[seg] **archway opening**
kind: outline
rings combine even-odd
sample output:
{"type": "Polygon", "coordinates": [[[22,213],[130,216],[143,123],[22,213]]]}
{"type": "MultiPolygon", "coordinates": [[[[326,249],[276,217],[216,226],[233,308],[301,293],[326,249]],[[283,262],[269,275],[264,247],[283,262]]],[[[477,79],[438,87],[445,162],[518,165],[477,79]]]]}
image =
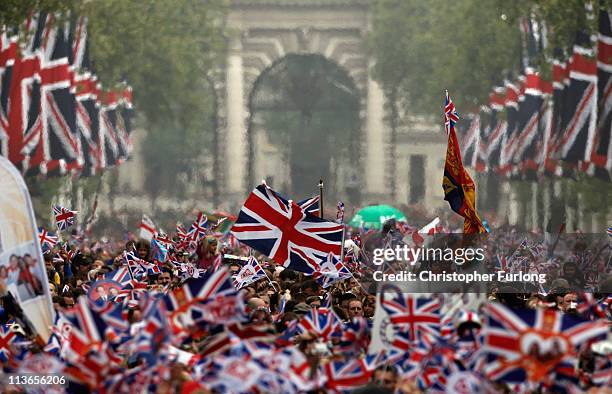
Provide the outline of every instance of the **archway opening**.
{"type": "Polygon", "coordinates": [[[359,199],[358,175],[359,163],[359,133],[360,129],[359,106],[359,93],[352,79],[342,67],[320,55],[312,54],[289,54],[273,64],[259,76],[250,95],[249,144],[250,148],[249,179],[251,184],[258,182],[262,177],[272,181],[274,187],[295,199],[313,195],[320,178],[326,180],[326,189],[329,194],[357,203],[359,199]]]}

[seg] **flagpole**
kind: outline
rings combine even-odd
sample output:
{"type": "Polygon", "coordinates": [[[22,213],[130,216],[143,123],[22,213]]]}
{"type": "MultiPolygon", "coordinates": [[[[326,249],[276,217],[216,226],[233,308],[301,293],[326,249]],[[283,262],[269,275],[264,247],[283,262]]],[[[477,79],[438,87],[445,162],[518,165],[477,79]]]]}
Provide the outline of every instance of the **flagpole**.
{"type": "Polygon", "coordinates": [[[345,250],[344,246],[345,240],[346,227],[344,223],[340,222],[343,227],[342,237],[341,246],[341,251],[340,262],[344,263],[345,250]]]}
{"type": "Polygon", "coordinates": [[[320,179],[319,186],[319,216],[322,220],[323,219],[323,215],[324,209],[323,211],[324,206],[323,199],[323,181],[324,180],[320,179]]]}

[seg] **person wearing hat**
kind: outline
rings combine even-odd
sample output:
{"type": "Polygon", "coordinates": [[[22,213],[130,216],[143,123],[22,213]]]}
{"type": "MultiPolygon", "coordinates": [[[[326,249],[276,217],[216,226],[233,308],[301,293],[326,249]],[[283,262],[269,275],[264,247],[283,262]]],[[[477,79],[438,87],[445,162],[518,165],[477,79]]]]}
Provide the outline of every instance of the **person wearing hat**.
{"type": "Polygon", "coordinates": [[[304,303],[298,303],[298,304],[294,306],[293,311],[296,314],[301,317],[302,316],[310,312],[313,309],[308,304],[304,303]]]}

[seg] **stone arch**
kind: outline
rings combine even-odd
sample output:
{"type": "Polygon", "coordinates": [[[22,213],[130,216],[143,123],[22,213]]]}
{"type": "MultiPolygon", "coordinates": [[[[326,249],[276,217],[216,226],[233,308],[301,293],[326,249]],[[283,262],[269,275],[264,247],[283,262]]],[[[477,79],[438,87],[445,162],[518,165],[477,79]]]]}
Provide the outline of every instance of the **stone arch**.
{"type": "Polygon", "coordinates": [[[235,206],[243,201],[249,186],[248,166],[240,162],[241,158],[247,158],[250,150],[247,129],[250,120],[249,105],[250,95],[257,80],[263,72],[288,54],[311,54],[323,56],[346,71],[359,92],[359,113],[362,139],[361,150],[365,165],[361,185],[367,201],[381,201],[386,185],[385,145],[389,143],[388,131],[384,121],[384,96],[378,84],[371,78],[370,71],[372,64],[366,50],[366,36],[371,27],[370,0],[263,0],[231,0],[226,22],[229,33],[228,40],[228,57],[223,69],[218,75],[222,78],[223,98],[219,100],[219,151],[225,152],[217,158],[223,163],[224,175],[219,177],[224,201],[228,202],[225,207],[235,206]]]}
{"type": "MultiPolygon", "coordinates": [[[[329,109],[329,104],[333,105],[338,114],[349,116],[343,124],[345,133],[350,135],[343,146],[337,146],[344,149],[331,149],[336,152],[334,167],[339,174],[350,175],[351,170],[360,168],[360,148],[359,144],[360,136],[363,126],[363,120],[360,113],[362,94],[353,78],[346,69],[333,60],[317,53],[288,53],[277,59],[265,69],[261,73],[250,87],[247,105],[248,110],[247,129],[248,162],[247,169],[247,184],[250,189],[266,174],[262,173],[262,153],[257,154],[258,147],[256,141],[257,127],[263,125],[255,119],[256,111],[271,111],[270,105],[278,107],[282,103],[291,103],[290,97],[286,96],[287,90],[276,95],[268,89],[267,93],[265,83],[270,83],[270,78],[282,76],[286,70],[283,66],[300,61],[310,61],[317,69],[311,71],[320,71],[326,79],[319,87],[323,96],[312,103],[312,116],[329,109]],[[333,93],[343,95],[344,99],[341,103],[336,101],[321,104],[321,100],[330,99],[324,95],[333,93]],[[350,165],[341,165],[338,154],[340,150],[344,151],[344,161],[350,158],[350,165]]],[[[336,188],[345,191],[347,187],[346,182],[335,182],[330,178],[336,188]]],[[[351,194],[354,200],[358,198],[359,192],[356,188],[351,194]]],[[[313,180],[313,191],[319,174],[314,174],[316,180],[313,180]]],[[[294,108],[286,109],[295,111],[299,105],[294,104],[294,108]]],[[[338,197],[345,198],[340,193],[338,197]]],[[[338,139],[339,135],[332,136],[338,139]]],[[[332,159],[331,154],[328,160],[332,159]]]]}

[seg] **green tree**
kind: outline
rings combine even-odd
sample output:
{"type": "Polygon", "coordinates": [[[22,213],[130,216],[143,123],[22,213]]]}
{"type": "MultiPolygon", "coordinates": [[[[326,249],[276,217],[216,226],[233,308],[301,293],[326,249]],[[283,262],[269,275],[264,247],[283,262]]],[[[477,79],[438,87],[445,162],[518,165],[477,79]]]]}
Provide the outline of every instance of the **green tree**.
{"type": "Polygon", "coordinates": [[[503,19],[498,1],[459,0],[450,4],[442,0],[433,0],[426,2],[415,0],[378,0],[374,9],[374,27],[370,37],[370,49],[376,59],[375,76],[387,93],[397,88],[397,98],[409,113],[430,116],[440,116],[444,90],[448,89],[461,113],[470,110],[486,98],[494,84],[502,82],[505,73],[518,64],[520,36],[517,28],[503,19]]]}
{"type": "Polygon", "coordinates": [[[147,137],[144,148],[147,173],[147,190],[154,199],[163,191],[171,195],[181,196],[185,185],[178,180],[194,181],[199,156],[212,153],[214,92],[206,77],[215,66],[215,59],[223,58],[224,44],[221,23],[225,9],[221,0],[203,1],[156,0],[145,2],[134,0],[110,0],[104,1],[83,2],[82,12],[89,17],[89,30],[92,40],[92,55],[96,71],[103,81],[118,81],[125,79],[133,86],[136,112],[141,115],[138,119],[140,126],[147,130],[147,137]]]}
{"type": "MultiPolygon", "coordinates": [[[[144,149],[146,164],[147,190],[154,199],[163,191],[180,197],[185,182],[193,182],[201,156],[212,153],[213,143],[214,93],[207,78],[224,51],[223,24],[226,2],[222,0],[185,1],[181,0],[93,0],[5,0],[0,3],[0,23],[9,26],[18,26],[30,15],[38,11],[57,12],[61,23],[72,15],[88,16],[88,29],[93,70],[104,88],[110,88],[124,80],[132,86],[136,113],[135,126],[147,131],[144,149]]],[[[58,188],[58,181],[36,179],[31,182],[36,190],[53,195],[58,188]]]]}
{"type": "Polygon", "coordinates": [[[520,70],[521,49],[521,35],[518,22],[523,18],[531,18],[539,24],[538,32],[546,36],[548,45],[534,63],[544,75],[550,74],[550,63],[554,49],[559,47],[567,56],[571,51],[577,30],[583,28],[592,33],[597,29],[597,10],[601,7],[605,9],[612,9],[612,0],[519,0],[515,1],[493,0],[489,1],[461,0],[450,3],[444,0],[419,1],[415,0],[378,0],[374,5],[374,25],[370,38],[370,50],[376,61],[375,76],[387,93],[397,88],[398,98],[411,114],[439,117],[444,89],[448,89],[460,112],[472,111],[481,103],[485,103],[492,88],[500,83],[511,71],[516,76],[520,70]],[[592,18],[588,18],[585,10],[589,4],[593,10],[592,18]]]}

